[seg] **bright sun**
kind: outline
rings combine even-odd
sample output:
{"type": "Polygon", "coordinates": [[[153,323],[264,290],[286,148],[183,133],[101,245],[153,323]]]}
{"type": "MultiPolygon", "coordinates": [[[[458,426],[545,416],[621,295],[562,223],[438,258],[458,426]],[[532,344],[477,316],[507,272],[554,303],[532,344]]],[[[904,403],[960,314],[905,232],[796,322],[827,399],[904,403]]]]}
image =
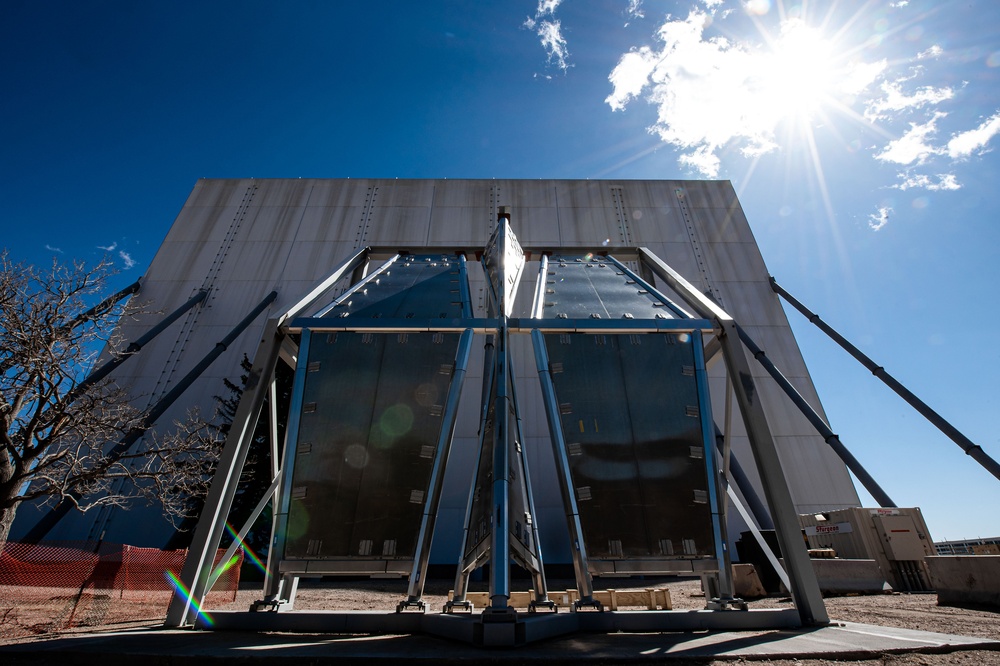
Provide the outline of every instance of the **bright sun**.
{"type": "Polygon", "coordinates": [[[806,120],[814,115],[835,93],[837,74],[833,55],[833,44],[822,36],[818,30],[809,27],[799,20],[793,20],[783,23],[781,33],[771,44],[771,53],[765,57],[765,70],[761,73],[764,102],[775,116],[800,120],[806,120]]]}

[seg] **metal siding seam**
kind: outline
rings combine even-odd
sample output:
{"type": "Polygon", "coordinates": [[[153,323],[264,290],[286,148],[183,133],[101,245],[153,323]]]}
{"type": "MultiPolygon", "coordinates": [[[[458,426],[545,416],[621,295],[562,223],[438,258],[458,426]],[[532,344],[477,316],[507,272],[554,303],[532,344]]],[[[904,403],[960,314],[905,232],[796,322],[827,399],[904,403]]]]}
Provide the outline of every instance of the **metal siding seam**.
{"type": "Polygon", "coordinates": [[[715,281],[708,264],[706,254],[702,247],[692,215],[686,200],[686,195],[683,189],[677,188],[675,193],[695,256],[696,261],[702,274],[707,289],[719,305],[725,307],[725,302],[719,290],[714,287],[715,281]]]}

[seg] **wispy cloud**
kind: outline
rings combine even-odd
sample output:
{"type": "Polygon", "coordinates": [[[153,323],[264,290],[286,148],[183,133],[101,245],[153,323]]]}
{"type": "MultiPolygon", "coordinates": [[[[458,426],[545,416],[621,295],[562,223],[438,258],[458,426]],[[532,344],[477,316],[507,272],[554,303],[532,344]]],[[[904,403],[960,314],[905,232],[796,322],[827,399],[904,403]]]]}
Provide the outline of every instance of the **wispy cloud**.
{"type": "Polygon", "coordinates": [[[961,186],[955,174],[937,174],[936,180],[929,175],[923,174],[914,174],[900,173],[899,176],[900,181],[892,187],[903,191],[914,188],[925,189],[929,191],[951,191],[961,189],[961,186]]]}
{"type": "Polygon", "coordinates": [[[932,118],[925,123],[910,123],[910,128],[898,139],[889,142],[882,151],[875,155],[875,159],[886,162],[891,162],[904,165],[917,164],[922,164],[932,155],[938,154],[942,151],[927,142],[928,138],[937,132],[936,122],[947,115],[942,112],[936,112],[932,118]]]}
{"type": "Polygon", "coordinates": [[[63,250],[60,248],[52,246],[48,244],[44,246],[46,250],[59,253],[63,253],[63,250]]]}
{"type": "Polygon", "coordinates": [[[873,231],[878,231],[884,227],[888,223],[890,214],[894,211],[892,208],[887,206],[883,206],[878,208],[876,212],[871,214],[868,216],[869,226],[873,231]]]}
{"type": "Polygon", "coordinates": [[[924,59],[929,57],[936,58],[942,55],[944,51],[939,45],[933,45],[924,51],[917,54],[917,59],[924,59]]]}
{"type": "Polygon", "coordinates": [[[902,88],[903,80],[883,82],[881,86],[884,96],[870,101],[867,105],[864,114],[867,119],[876,120],[890,117],[889,112],[897,112],[912,109],[917,109],[927,105],[936,105],[954,97],[954,90],[949,87],[936,88],[929,86],[920,87],[911,94],[906,94],[902,88]]]}
{"type": "Polygon", "coordinates": [[[570,66],[567,61],[569,54],[566,40],[563,36],[561,22],[555,18],[555,12],[563,0],[539,0],[534,16],[526,18],[523,24],[526,29],[534,31],[539,38],[542,46],[547,55],[547,61],[565,72],[570,66]]]}
{"type": "Polygon", "coordinates": [[[629,20],[625,25],[628,26],[631,21],[632,20],[645,18],[645,14],[642,6],[643,0],[629,0],[626,10],[626,15],[629,20]]]}
{"type": "MultiPolygon", "coordinates": [[[[878,160],[908,166],[926,165],[932,158],[938,158],[935,163],[940,163],[943,156],[958,161],[986,151],[988,143],[1000,132],[1000,111],[986,119],[976,128],[954,134],[946,145],[935,145],[932,139],[938,130],[937,123],[948,115],[937,111],[926,123],[911,123],[909,129],[898,139],[889,142],[882,151],[873,156],[878,160]]],[[[943,173],[934,178],[925,174],[917,174],[906,171],[898,175],[898,182],[891,186],[899,190],[920,189],[931,191],[952,191],[960,189],[961,185],[954,173],[943,173]]]]}
{"type": "Polygon", "coordinates": [[[97,248],[108,252],[113,252],[116,248],[117,250],[117,242],[113,242],[112,244],[108,246],[104,246],[98,245],[97,248]]]}
{"type": "Polygon", "coordinates": [[[120,257],[124,263],[124,267],[126,270],[130,269],[135,266],[136,262],[131,256],[131,255],[123,250],[118,253],[120,257]]]}
{"type": "Polygon", "coordinates": [[[1000,110],[992,116],[981,123],[977,128],[957,134],[951,138],[947,145],[947,151],[949,156],[956,159],[967,157],[984,149],[989,141],[1000,132],[1000,110]]]}

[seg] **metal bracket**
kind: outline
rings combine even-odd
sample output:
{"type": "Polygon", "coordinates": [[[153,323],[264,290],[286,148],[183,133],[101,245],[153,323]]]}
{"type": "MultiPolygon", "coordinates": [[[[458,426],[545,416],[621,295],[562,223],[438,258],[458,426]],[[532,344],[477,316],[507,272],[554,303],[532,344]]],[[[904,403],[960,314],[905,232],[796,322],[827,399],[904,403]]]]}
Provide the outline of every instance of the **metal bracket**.
{"type": "Polygon", "coordinates": [[[554,613],[558,613],[558,604],[547,598],[542,600],[535,600],[531,601],[528,607],[528,613],[534,613],[541,607],[545,608],[554,613]]]}
{"type": "Polygon", "coordinates": [[[454,600],[446,602],[443,607],[442,611],[447,614],[453,614],[457,608],[458,609],[471,614],[474,610],[474,604],[466,599],[461,600],[454,600]]]}
{"type": "Polygon", "coordinates": [[[289,605],[289,601],[282,599],[256,600],[250,605],[249,612],[279,612],[282,605],[289,605]]]}
{"type": "Polygon", "coordinates": [[[717,597],[710,600],[706,605],[706,610],[719,611],[735,610],[748,611],[748,606],[747,602],[739,598],[731,597],[717,597]]]}
{"type": "Polygon", "coordinates": [[[510,606],[500,607],[495,607],[489,606],[484,608],[481,614],[481,622],[486,623],[498,623],[517,622],[517,610],[510,606]]]}
{"type": "Polygon", "coordinates": [[[576,612],[585,608],[589,608],[598,612],[604,612],[604,608],[603,604],[593,597],[584,597],[572,603],[571,612],[576,612]]]}
{"type": "Polygon", "coordinates": [[[427,606],[425,602],[417,598],[409,598],[398,603],[396,607],[396,613],[401,613],[406,610],[415,609],[421,613],[425,613],[427,609],[427,606]]]}

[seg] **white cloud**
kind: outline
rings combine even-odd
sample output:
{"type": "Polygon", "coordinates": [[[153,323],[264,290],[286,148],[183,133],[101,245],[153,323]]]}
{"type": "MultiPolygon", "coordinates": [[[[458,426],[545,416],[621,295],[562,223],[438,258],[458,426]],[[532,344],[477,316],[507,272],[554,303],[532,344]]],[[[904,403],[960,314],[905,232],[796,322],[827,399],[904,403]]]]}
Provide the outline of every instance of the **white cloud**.
{"type": "Polygon", "coordinates": [[[873,231],[878,231],[888,223],[889,217],[893,210],[891,207],[883,206],[877,209],[876,213],[873,213],[868,216],[869,226],[873,231]]]}
{"type": "Polygon", "coordinates": [[[656,67],[658,58],[647,46],[640,49],[632,51],[623,55],[618,64],[608,78],[613,87],[613,93],[606,98],[605,102],[609,104],[613,110],[623,110],[628,101],[640,94],[642,90],[649,82],[649,76],[656,67]]]}
{"type": "Polygon", "coordinates": [[[113,252],[117,247],[117,242],[113,242],[111,245],[107,246],[97,246],[98,249],[103,250],[109,252],[113,252]]]}
{"type": "Polygon", "coordinates": [[[643,0],[629,0],[629,5],[626,11],[629,16],[633,18],[644,18],[645,16],[642,6],[643,0]]]}
{"type": "Polygon", "coordinates": [[[546,15],[553,15],[560,4],[561,4],[562,0],[539,0],[536,12],[536,17],[546,15]]]}
{"type": "Polygon", "coordinates": [[[542,21],[539,25],[537,33],[546,52],[548,61],[553,62],[562,70],[566,70],[568,65],[566,60],[569,54],[567,47],[567,43],[561,32],[561,21],[542,21]]]}
{"type": "Polygon", "coordinates": [[[703,145],[692,152],[681,155],[679,159],[680,163],[689,166],[702,173],[712,177],[718,174],[720,163],[720,158],[716,155],[714,151],[703,145]]]}
{"type": "Polygon", "coordinates": [[[648,90],[648,101],[657,107],[657,122],[649,129],[666,142],[684,151],[680,161],[710,177],[717,176],[720,162],[717,152],[730,145],[745,155],[758,155],[777,149],[773,137],[777,127],[785,118],[810,114],[810,107],[829,95],[856,94],[872,83],[886,66],[884,62],[836,66],[822,44],[816,46],[817,34],[797,18],[782,22],[781,31],[770,47],[734,43],[723,37],[706,37],[703,33],[714,17],[700,9],[693,9],[685,20],[668,18],[656,34],[663,47],[641,46],[624,54],[609,76],[613,91],[605,100],[612,110],[623,110],[631,100],[648,90]]]}
{"type": "Polygon", "coordinates": [[[63,253],[63,250],[60,248],[52,246],[48,244],[44,246],[46,250],[59,253],[63,253]]]}
{"type": "Polygon", "coordinates": [[[933,45],[924,51],[917,54],[917,59],[924,59],[930,57],[936,58],[943,54],[943,49],[938,45],[933,45]]]}
{"type": "Polygon", "coordinates": [[[899,174],[900,182],[892,187],[903,191],[914,188],[918,188],[925,189],[929,191],[953,191],[961,188],[961,184],[958,182],[955,174],[946,173],[936,175],[937,181],[934,181],[931,176],[924,174],[910,174],[903,173],[899,174]]]}
{"type": "Polygon", "coordinates": [[[119,257],[123,260],[125,269],[130,269],[135,266],[136,262],[130,255],[130,254],[124,251],[119,251],[119,257]]]}
{"type": "Polygon", "coordinates": [[[902,91],[902,80],[882,82],[881,89],[885,96],[881,98],[870,101],[866,107],[864,115],[869,120],[883,119],[889,117],[887,111],[897,112],[902,110],[919,108],[929,104],[936,105],[953,98],[954,92],[951,87],[936,88],[929,86],[919,87],[911,96],[902,91]]]}
{"type": "Polygon", "coordinates": [[[910,129],[900,138],[892,141],[879,153],[874,157],[881,161],[906,165],[913,164],[923,164],[930,156],[942,153],[941,149],[929,145],[925,139],[937,132],[936,121],[946,116],[943,112],[936,112],[928,122],[922,124],[910,123],[910,129]]]}
{"type": "MultiPolygon", "coordinates": [[[[610,90],[605,99],[612,112],[647,104],[656,110],[647,130],[676,151],[677,164],[704,177],[716,177],[738,157],[755,159],[778,150],[788,154],[790,164],[812,150],[816,178],[822,178],[830,150],[813,135],[821,125],[840,135],[850,136],[852,120],[866,119],[870,125],[863,131],[882,138],[849,141],[851,153],[859,151],[885,176],[870,189],[923,190],[925,194],[963,189],[960,161],[992,149],[1000,132],[1000,107],[990,116],[973,117],[974,105],[963,103],[969,89],[979,84],[960,79],[951,56],[935,39],[917,47],[891,32],[865,41],[845,28],[823,22],[820,29],[807,24],[807,13],[776,12],[774,0],[743,0],[726,3],[719,0],[690,0],[687,16],[665,16],[651,41],[638,43],[622,54],[609,75],[610,90]],[[729,18],[732,6],[743,7],[736,22],[729,18]],[[754,27],[747,32],[748,16],[754,27]]],[[[892,209],[887,204],[867,219],[872,230],[885,226],[892,209]]],[[[628,0],[629,12],[640,6],[639,0],[628,0]]]]}
{"type": "Polygon", "coordinates": [[[947,146],[948,155],[955,159],[967,157],[985,147],[992,138],[1000,132],[1000,110],[992,116],[984,121],[975,129],[960,133],[952,137],[947,146]]]}
{"type": "Polygon", "coordinates": [[[547,56],[547,61],[554,64],[565,72],[570,65],[566,62],[569,55],[566,41],[562,34],[561,22],[555,19],[555,11],[563,0],[539,0],[535,15],[526,19],[523,24],[525,28],[535,31],[547,56]]]}
{"type": "Polygon", "coordinates": [[[884,59],[878,61],[869,63],[863,62],[856,63],[846,71],[840,85],[841,90],[846,94],[854,96],[860,94],[865,90],[884,73],[888,66],[888,61],[884,59]]]}

